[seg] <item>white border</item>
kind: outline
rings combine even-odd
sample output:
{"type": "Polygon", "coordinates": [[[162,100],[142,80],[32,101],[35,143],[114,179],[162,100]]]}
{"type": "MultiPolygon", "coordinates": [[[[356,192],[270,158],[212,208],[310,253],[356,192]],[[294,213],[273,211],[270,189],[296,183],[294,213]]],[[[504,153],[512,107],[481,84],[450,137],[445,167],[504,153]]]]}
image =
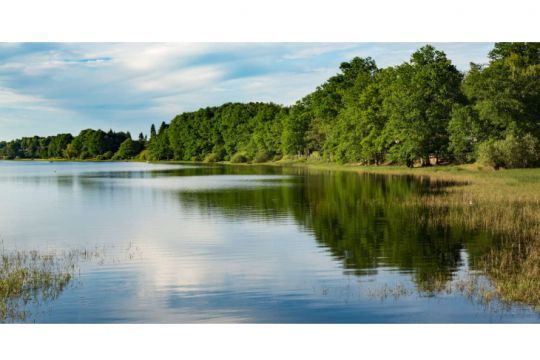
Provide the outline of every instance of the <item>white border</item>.
{"type": "Polygon", "coordinates": [[[240,359],[364,359],[452,359],[531,359],[537,356],[538,326],[471,325],[466,327],[454,325],[396,325],[392,326],[376,325],[271,325],[109,325],[105,326],[89,325],[82,326],[48,325],[12,325],[0,327],[0,343],[2,347],[2,358],[11,359],[25,358],[32,359],[44,358],[65,359],[240,359]]]}
{"type": "Polygon", "coordinates": [[[501,0],[380,0],[374,1],[344,0],[130,0],[3,0],[0,10],[0,41],[218,41],[351,41],[355,42],[378,41],[418,41],[422,42],[445,41],[540,41],[538,19],[540,12],[540,2],[528,0],[505,1],[501,0]]]}
{"type": "MultiPolygon", "coordinates": [[[[445,1],[409,0],[348,1],[344,0],[309,1],[305,0],[189,0],[122,1],[118,0],[18,0],[2,3],[0,10],[0,41],[256,41],[414,41],[418,42],[451,41],[540,41],[539,25],[540,1],[462,0],[445,1]]],[[[538,326],[465,325],[356,325],[352,326],[274,325],[158,325],[78,326],[52,325],[0,325],[1,358],[103,359],[220,358],[251,359],[336,359],[355,358],[410,359],[503,358],[525,359],[537,356],[538,326]]]]}

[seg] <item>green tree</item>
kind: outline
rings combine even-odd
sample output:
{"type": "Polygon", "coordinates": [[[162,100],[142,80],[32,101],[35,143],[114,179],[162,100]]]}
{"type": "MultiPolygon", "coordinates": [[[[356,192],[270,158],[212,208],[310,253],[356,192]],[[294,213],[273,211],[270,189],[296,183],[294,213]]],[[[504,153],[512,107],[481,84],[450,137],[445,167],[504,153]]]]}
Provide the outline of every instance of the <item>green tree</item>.
{"type": "Polygon", "coordinates": [[[343,93],[343,107],[337,116],[331,135],[325,144],[325,156],[334,161],[347,162],[381,163],[383,155],[377,140],[384,124],[385,120],[380,110],[382,99],[380,92],[380,80],[382,75],[371,58],[363,59],[355,58],[356,67],[354,83],[343,93]]]}
{"type": "Polygon", "coordinates": [[[460,87],[462,75],[445,55],[428,44],[413,54],[409,62],[395,68],[393,72],[393,80],[389,86],[385,87],[383,110],[388,118],[383,133],[388,150],[388,157],[394,161],[411,165],[414,160],[420,159],[423,165],[430,165],[430,156],[434,156],[437,162],[440,158],[448,155],[448,134],[447,130],[453,106],[462,103],[463,99],[460,87]]]}
{"type": "Polygon", "coordinates": [[[114,160],[124,160],[131,159],[137,156],[142,151],[144,147],[143,142],[139,141],[134,141],[130,138],[123,141],[118,150],[113,157],[114,160]]]}
{"type": "MultiPolygon", "coordinates": [[[[487,141],[504,139],[509,135],[521,137],[528,133],[539,139],[540,132],[540,43],[497,43],[489,55],[490,63],[486,66],[471,64],[471,68],[463,82],[463,90],[473,110],[468,110],[468,123],[463,122],[464,112],[456,112],[457,117],[450,129],[452,148],[456,150],[465,149],[470,150],[478,147],[479,143],[487,141]]],[[[469,160],[476,158],[476,151],[469,158],[469,160]]]]}

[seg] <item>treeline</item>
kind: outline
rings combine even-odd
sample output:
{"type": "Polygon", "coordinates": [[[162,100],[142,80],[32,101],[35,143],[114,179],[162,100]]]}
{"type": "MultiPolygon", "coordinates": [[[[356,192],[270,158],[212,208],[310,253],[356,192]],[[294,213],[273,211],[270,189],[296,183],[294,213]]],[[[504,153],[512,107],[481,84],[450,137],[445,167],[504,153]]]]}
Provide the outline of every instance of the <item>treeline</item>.
{"type": "Polygon", "coordinates": [[[235,162],[253,161],[258,162],[284,157],[321,158],[334,162],[371,164],[394,163],[405,165],[481,161],[495,167],[523,167],[539,165],[540,115],[540,43],[498,43],[489,54],[490,62],[485,65],[472,64],[467,74],[460,73],[444,53],[428,45],[415,52],[409,61],[397,66],[380,69],[372,58],[356,58],[339,66],[341,71],[291,107],[260,103],[240,104],[228,104],[179,115],[150,140],[149,148],[150,156],[155,159],[202,160],[210,161],[229,160],[235,162]]]}
{"type": "MultiPolygon", "coordinates": [[[[168,124],[162,123],[158,132],[152,124],[149,142],[143,138],[125,144],[126,151],[116,156],[121,147],[109,148],[104,152],[84,150],[78,146],[76,152],[67,151],[80,135],[69,142],[56,141],[59,145],[46,153],[57,155],[60,151],[64,156],[117,158],[136,157],[154,160],[166,159],[200,161],[262,162],[284,158],[324,159],[331,162],[372,164],[395,163],[409,166],[456,162],[460,163],[480,161],[495,167],[527,167],[539,165],[540,111],[540,43],[497,43],[489,55],[489,65],[472,64],[466,73],[459,72],[444,53],[429,45],[422,47],[412,55],[409,61],[395,67],[379,68],[372,58],[356,58],[341,64],[339,73],[292,106],[286,107],[269,103],[231,103],[178,115],[168,124]]],[[[12,157],[13,150],[6,152],[11,143],[0,144],[0,156],[12,157]]],[[[21,140],[19,157],[28,157],[28,145],[21,140]]]]}
{"type": "Polygon", "coordinates": [[[31,137],[25,137],[8,142],[0,142],[0,157],[7,159],[15,159],[19,158],[28,159],[93,159],[97,160],[122,159],[130,159],[140,154],[146,145],[146,140],[142,134],[139,135],[139,140],[133,141],[129,132],[119,132],[87,129],[80,132],[78,136],[74,137],[70,134],[59,134],[55,136],[41,137],[37,136],[31,137]]]}

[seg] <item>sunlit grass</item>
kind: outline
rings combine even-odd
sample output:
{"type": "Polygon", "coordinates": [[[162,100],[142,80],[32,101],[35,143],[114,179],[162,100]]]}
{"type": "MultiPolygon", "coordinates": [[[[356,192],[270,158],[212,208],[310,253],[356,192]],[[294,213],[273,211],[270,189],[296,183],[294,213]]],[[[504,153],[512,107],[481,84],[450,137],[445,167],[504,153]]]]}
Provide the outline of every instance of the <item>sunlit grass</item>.
{"type": "Polygon", "coordinates": [[[515,302],[536,306],[540,305],[540,169],[492,170],[482,169],[472,165],[466,166],[447,166],[409,169],[402,167],[365,167],[325,164],[312,164],[312,168],[401,175],[412,175],[437,180],[452,181],[459,185],[447,187],[443,193],[413,197],[401,205],[409,207],[417,222],[425,222],[433,226],[450,226],[485,231],[494,235],[499,240],[489,252],[479,259],[475,265],[483,270],[492,282],[495,291],[502,301],[515,302]]]}

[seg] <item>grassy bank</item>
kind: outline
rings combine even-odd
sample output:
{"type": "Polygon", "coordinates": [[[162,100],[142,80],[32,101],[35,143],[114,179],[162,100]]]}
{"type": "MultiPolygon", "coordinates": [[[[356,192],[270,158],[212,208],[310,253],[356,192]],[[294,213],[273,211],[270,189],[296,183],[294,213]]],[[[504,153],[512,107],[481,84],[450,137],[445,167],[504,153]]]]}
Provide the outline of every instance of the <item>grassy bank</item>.
{"type": "MultiPolygon", "coordinates": [[[[423,207],[429,211],[429,216],[416,219],[420,221],[426,221],[434,225],[456,226],[486,231],[496,235],[499,241],[489,253],[476,264],[488,275],[501,299],[510,302],[517,302],[540,307],[540,169],[491,170],[479,168],[475,166],[447,166],[409,169],[402,167],[362,167],[347,165],[317,164],[309,165],[311,168],[399,175],[409,175],[456,182],[462,185],[448,187],[443,194],[428,195],[414,199],[411,203],[402,206],[423,207]]],[[[301,164],[291,164],[296,167],[301,164]]]]}
{"type": "MultiPolygon", "coordinates": [[[[519,169],[494,171],[473,165],[459,166],[444,166],[408,169],[404,167],[365,167],[350,165],[318,164],[306,164],[312,168],[321,169],[426,177],[439,180],[454,181],[462,185],[448,187],[443,194],[429,195],[417,198],[410,204],[403,204],[403,206],[421,206],[429,209],[429,217],[418,218],[418,221],[427,221],[435,225],[457,226],[486,231],[496,235],[500,240],[494,247],[478,264],[490,278],[497,292],[503,301],[522,303],[540,307],[540,169],[519,169]]],[[[306,166],[292,163],[291,166],[306,166]]]]}

